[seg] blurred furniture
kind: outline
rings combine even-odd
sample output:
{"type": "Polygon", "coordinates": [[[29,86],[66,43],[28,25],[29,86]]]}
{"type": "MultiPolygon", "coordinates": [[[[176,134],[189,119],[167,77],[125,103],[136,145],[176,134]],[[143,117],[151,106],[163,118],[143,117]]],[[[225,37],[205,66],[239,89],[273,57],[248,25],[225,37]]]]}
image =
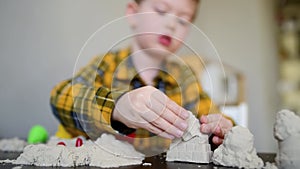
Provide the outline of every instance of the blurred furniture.
{"type": "Polygon", "coordinates": [[[278,0],[277,7],[277,21],[279,28],[279,36],[278,40],[279,52],[279,67],[280,77],[279,90],[281,98],[281,107],[291,109],[299,114],[300,110],[300,56],[300,0],[278,0]]]}

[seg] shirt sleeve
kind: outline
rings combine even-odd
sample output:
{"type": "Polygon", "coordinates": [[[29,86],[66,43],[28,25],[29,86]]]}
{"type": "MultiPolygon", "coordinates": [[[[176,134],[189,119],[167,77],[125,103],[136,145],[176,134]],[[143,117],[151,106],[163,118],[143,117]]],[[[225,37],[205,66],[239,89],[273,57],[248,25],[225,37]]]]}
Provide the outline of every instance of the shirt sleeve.
{"type": "Polygon", "coordinates": [[[116,133],[116,132],[111,126],[111,117],[115,104],[115,100],[125,91],[119,91],[105,86],[111,83],[113,68],[108,68],[112,63],[114,56],[105,55],[102,60],[101,57],[96,57],[85,67],[78,72],[72,79],[66,80],[60,83],[53,88],[50,101],[52,112],[64,127],[72,136],[85,135],[91,138],[97,138],[104,132],[116,133]]]}

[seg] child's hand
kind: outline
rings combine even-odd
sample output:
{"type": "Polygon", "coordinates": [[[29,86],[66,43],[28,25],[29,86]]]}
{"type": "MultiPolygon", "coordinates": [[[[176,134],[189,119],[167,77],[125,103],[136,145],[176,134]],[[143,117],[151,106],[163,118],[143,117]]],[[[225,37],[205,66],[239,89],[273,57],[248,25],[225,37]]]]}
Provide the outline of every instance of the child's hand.
{"type": "Polygon", "coordinates": [[[116,104],[113,114],[113,119],[121,122],[127,126],[131,128],[142,128],[147,130],[153,133],[166,138],[172,139],[176,137],[181,137],[187,128],[187,123],[185,120],[188,118],[189,114],[185,109],[178,105],[159,90],[151,86],[146,86],[129,92],[120,97],[116,104]]]}
{"type": "Polygon", "coordinates": [[[222,144],[224,137],[224,136],[233,126],[232,122],[226,118],[221,114],[208,114],[210,115],[205,115],[201,116],[200,120],[201,124],[200,130],[202,133],[209,134],[214,134],[212,141],[214,144],[218,145],[222,144]]]}

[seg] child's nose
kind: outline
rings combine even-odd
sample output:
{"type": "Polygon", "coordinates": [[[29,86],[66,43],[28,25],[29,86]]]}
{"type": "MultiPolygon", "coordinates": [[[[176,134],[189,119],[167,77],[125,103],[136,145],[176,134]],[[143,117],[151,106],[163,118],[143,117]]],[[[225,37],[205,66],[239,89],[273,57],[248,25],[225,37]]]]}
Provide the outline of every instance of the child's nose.
{"type": "Polygon", "coordinates": [[[171,30],[172,31],[174,31],[176,27],[176,19],[177,19],[175,15],[169,14],[166,16],[166,22],[165,20],[167,28],[171,30]]]}

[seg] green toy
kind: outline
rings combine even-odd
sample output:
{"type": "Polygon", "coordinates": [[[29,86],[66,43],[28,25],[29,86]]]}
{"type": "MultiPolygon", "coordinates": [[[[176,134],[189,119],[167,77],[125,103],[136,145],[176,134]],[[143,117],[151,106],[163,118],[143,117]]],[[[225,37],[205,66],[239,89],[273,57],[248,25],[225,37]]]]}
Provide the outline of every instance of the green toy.
{"type": "Polygon", "coordinates": [[[29,144],[46,143],[46,142],[48,139],[48,133],[47,131],[43,126],[39,125],[34,125],[29,131],[27,141],[29,144]]]}

